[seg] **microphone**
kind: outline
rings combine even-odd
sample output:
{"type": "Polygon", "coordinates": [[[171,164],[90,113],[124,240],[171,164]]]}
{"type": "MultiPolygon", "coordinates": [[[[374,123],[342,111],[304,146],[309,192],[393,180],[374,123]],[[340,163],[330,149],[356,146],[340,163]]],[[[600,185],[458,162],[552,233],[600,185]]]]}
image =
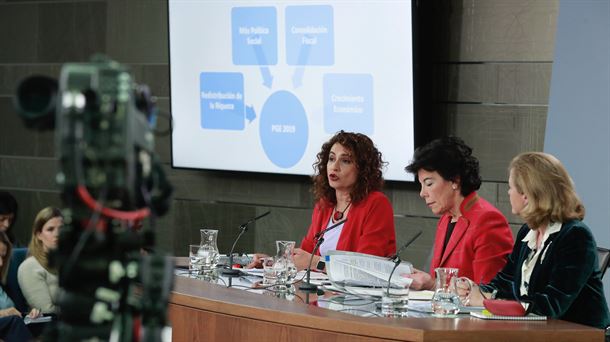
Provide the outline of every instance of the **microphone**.
{"type": "Polygon", "coordinates": [[[422,233],[421,229],[419,232],[414,235],[414,237],[413,237],[402,246],[400,248],[396,253],[388,257],[389,260],[395,260],[395,259],[400,257],[400,253],[401,253],[411,244],[422,234],[422,233]]]}
{"type": "Polygon", "coordinates": [[[306,282],[299,287],[300,290],[308,293],[312,293],[317,292],[318,288],[317,285],[311,284],[310,280],[311,272],[311,265],[313,257],[320,246],[324,240],[323,235],[327,232],[347,222],[347,218],[344,220],[336,223],[316,233],[314,237],[317,241],[312,251],[307,270],[306,271],[306,282]]]}
{"type": "Polygon", "coordinates": [[[248,225],[258,220],[259,219],[264,217],[270,214],[270,211],[268,211],[260,215],[249,220],[241,225],[240,225],[239,229],[244,229],[242,230],[247,231],[247,229],[248,225]]]}
{"type": "Polygon", "coordinates": [[[346,222],[347,221],[347,217],[345,220],[338,222],[333,225],[322,230],[315,234],[314,239],[318,239],[324,235],[327,232],[333,229],[346,222]]]}
{"type": "Polygon", "coordinates": [[[398,250],[397,253],[389,257],[388,259],[393,261],[394,262],[394,266],[388,278],[388,282],[386,291],[388,298],[390,295],[391,279],[393,274],[398,266],[402,261],[400,258],[400,253],[403,251],[417,239],[422,233],[422,231],[420,231],[417,233],[398,250]]]}
{"type": "Polygon", "coordinates": [[[221,273],[229,278],[229,288],[231,285],[231,281],[232,277],[241,276],[241,271],[232,268],[233,262],[233,254],[236,244],[240,238],[248,229],[248,225],[270,214],[270,210],[247,221],[239,226],[240,231],[235,239],[228,256],[229,258],[229,263],[228,268],[224,268],[221,273]]]}

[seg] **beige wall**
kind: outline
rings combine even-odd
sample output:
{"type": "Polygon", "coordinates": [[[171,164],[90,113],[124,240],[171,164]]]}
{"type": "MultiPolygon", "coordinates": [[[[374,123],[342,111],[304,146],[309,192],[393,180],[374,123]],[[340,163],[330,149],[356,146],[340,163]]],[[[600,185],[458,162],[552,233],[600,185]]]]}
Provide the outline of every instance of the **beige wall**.
{"type": "MultiPolygon", "coordinates": [[[[432,135],[450,133],[464,138],[480,159],[484,185],[479,193],[506,213],[515,229],[519,221],[511,215],[506,193],[506,167],[513,155],[526,150],[543,150],[558,3],[550,0],[448,0],[420,1],[420,72],[425,76],[417,87],[422,94],[419,142],[432,135]]],[[[33,72],[56,76],[63,62],[84,61],[94,52],[103,52],[117,60],[130,65],[138,81],[150,85],[164,111],[169,113],[168,41],[166,0],[93,1],[0,1],[0,163],[0,189],[12,191],[18,198],[21,208],[17,235],[23,241],[29,239],[30,224],[36,211],[46,204],[59,205],[58,188],[53,181],[56,168],[52,133],[35,133],[24,128],[12,109],[11,97],[19,79],[33,72]]],[[[170,163],[170,144],[168,136],[157,139],[157,149],[176,190],[170,213],[157,223],[159,246],[170,253],[186,255],[186,244],[198,242],[198,229],[206,226],[222,229],[218,247],[227,251],[240,223],[267,210],[273,211],[245,235],[237,249],[245,251],[270,251],[276,239],[300,239],[307,229],[311,213],[312,201],[308,178],[210,171],[172,170],[170,163]]],[[[402,256],[421,268],[432,246],[436,220],[418,197],[418,185],[390,182],[385,189],[393,203],[399,245],[421,228],[425,234],[402,256]]]]}

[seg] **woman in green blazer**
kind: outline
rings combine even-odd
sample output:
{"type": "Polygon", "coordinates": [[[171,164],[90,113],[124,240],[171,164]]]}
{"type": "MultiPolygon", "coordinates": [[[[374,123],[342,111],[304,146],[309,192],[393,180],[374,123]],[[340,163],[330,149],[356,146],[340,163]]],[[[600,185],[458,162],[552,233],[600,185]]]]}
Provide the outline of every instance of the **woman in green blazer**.
{"type": "Polygon", "coordinates": [[[590,230],[582,221],[586,211],[575,191],[572,180],[559,160],[549,154],[534,152],[519,154],[510,164],[509,188],[508,193],[513,213],[520,216],[526,222],[519,232],[512,252],[505,267],[489,283],[480,286],[472,285],[470,293],[459,291],[463,295],[469,295],[470,305],[481,306],[484,298],[512,299],[520,302],[528,312],[605,329],[610,323],[610,317],[601,279],[595,241],[590,230]]]}

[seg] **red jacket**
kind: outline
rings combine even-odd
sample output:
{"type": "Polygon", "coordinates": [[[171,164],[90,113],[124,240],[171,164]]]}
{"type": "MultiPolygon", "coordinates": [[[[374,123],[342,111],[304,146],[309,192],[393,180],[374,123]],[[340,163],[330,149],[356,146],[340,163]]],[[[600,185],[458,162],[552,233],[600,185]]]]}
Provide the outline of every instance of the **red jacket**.
{"type": "Polygon", "coordinates": [[[507,261],[507,255],[511,253],[513,245],[513,236],[506,219],[499,210],[473,192],[465,198],[460,207],[462,215],[457,222],[443,254],[441,255],[447,230],[447,226],[451,219],[451,214],[443,214],[438,223],[430,272],[434,276],[434,269],[438,267],[454,267],[459,269],[459,276],[467,277],[477,283],[488,283],[503,267],[507,261]]]}
{"type": "MultiPolygon", "coordinates": [[[[394,219],[392,206],[386,196],[378,190],[369,194],[365,199],[358,203],[353,203],[347,215],[347,221],[344,225],[337,243],[337,250],[357,252],[381,256],[389,256],[395,253],[396,247],[394,219]]],[[[326,228],[333,210],[333,206],[325,205],[320,202],[315,205],[312,217],[312,222],[306,235],[301,244],[302,249],[311,253],[315,244],[314,236],[319,231],[326,228]]]]}

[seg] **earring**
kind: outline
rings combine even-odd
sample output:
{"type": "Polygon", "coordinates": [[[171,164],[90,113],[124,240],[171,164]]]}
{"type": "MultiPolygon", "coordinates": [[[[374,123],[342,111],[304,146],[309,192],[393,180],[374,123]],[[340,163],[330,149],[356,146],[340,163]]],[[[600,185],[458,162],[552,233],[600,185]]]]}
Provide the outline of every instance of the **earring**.
{"type": "Polygon", "coordinates": [[[454,183],[452,186],[453,191],[454,190],[458,189],[457,188],[457,187],[454,183]]]}

